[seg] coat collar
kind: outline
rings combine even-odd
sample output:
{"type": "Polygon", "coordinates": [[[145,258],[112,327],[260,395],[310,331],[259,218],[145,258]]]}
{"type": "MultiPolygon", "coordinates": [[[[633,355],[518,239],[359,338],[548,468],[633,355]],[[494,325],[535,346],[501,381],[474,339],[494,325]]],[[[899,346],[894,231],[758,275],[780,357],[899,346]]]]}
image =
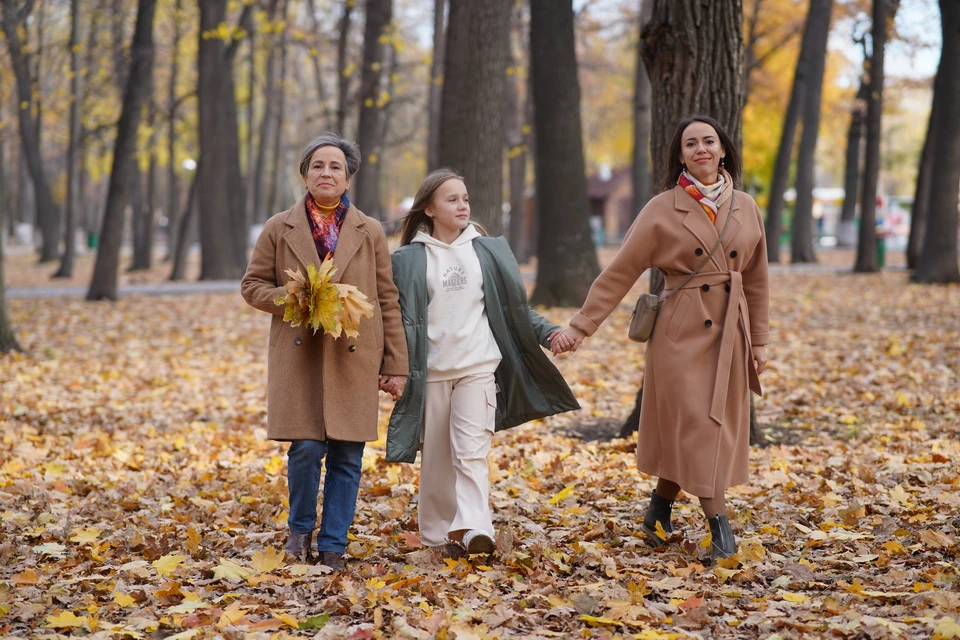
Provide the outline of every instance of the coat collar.
{"type": "MultiPolygon", "coordinates": [[[[288,228],[285,236],[292,251],[305,268],[309,264],[313,264],[318,270],[322,264],[316,248],[306,212],[306,193],[300,201],[285,214],[284,222],[288,228]]],[[[336,271],[332,279],[338,282],[347,265],[359,249],[365,237],[362,214],[351,204],[342,224],[333,260],[336,271]]]]}
{"type": "MultiPolygon", "coordinates": [[[[722,246],[717,249],[711,257],[711,261],[719,272],[729,270],[726,253],[722,250],[724,246],[729,246],[740,227],[740,198],[735,199],[731,212],[729,202],[733,193],[733,188],[728,188],[722,193],[718,201],[719,213],[715,224],[712,224],[700,205],[696,200],[678,185],[674,187],[675,207],[678,211],[685,212],[683,226],[695,236],[704,252],[709,253],[717,241],[720,231],[725,223],[728,215],[732,216],[722,242],[722,246]]],[[[727,173],[727,179],[732,185],[732,181],[727,173]]]]}

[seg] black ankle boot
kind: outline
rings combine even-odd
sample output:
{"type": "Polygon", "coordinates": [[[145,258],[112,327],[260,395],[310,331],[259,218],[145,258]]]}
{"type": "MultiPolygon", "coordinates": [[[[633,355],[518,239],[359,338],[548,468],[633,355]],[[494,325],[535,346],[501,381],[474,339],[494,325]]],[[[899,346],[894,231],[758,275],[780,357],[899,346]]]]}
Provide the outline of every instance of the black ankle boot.
{"type": "Polygon", "coordinates": [[[719,558],[728,558],[736,553],[737,549],[737,543],[732,528],[726,515],[718,515],[708,519],[709,526],[712,540],[711,547],[711,557],[714,561],[719,558]]]}
{"type": "Polygon", "coordinates": [[[656,533],[656,523],[660,522],[662,529],[668,534],[673,532],[673,527],[671,521],[672,506],[675,500],[669,500],[661,496],[654,491],[642,524],[641,529],[645,534],[648,543],[656,547],[663,546],[664,541],[656,533]]]}

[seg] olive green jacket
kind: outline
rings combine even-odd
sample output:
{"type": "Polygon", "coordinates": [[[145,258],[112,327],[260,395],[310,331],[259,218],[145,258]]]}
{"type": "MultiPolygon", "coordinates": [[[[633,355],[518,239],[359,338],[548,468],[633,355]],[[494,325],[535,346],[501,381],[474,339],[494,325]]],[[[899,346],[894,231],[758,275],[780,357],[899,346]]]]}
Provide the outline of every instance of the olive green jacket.
{"type": "MultiPolygon", "coordinates": [[[[500,431],[536,419],[581,408],[559,372],[540,347],[549,348],[549,336],[560,328],[542,317],[529,307],[525,289],[515,257],[504,238],[479,237],[472,241],[481,267],[486,314],[502,358],[495,374],[497,389],[496,431],[500,431]]],[[[423,244],[413,243],[402,247],[392,254],[393,277],[399,291],[400,304],[409,357],[409,376],[404,393],[396,404],[389,423],[386,456],[387,462],[414,462],[419,448],[424,417],[428,340],[426,254],[423,244]]]]}

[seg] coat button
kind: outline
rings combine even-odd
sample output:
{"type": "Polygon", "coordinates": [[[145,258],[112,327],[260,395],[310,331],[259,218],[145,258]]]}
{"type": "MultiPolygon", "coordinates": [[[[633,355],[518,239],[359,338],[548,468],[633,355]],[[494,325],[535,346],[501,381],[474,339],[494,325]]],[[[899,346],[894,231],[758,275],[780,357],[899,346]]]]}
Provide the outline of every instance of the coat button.
{"type": "Polygon", "coordinates": [[[701,290],[704,292],[710,291],[709,290],[710,288],[709,284],[704,284],[701,286],[701,290]]]}
{"type": "Polygon", "coordinates": [[[701,256],[703,253],[703,249],[701,248],[697,248],[695,251],[695,255],[697,256],[701,256]]]}
{"type": "Polygon", "coordinates": [[[712,320],[708,319],[704,322],[705,327],[709,328],[713,325],[712,320]]]}
{"type": "Polygon", "coordinates": [[[302,341],[303,340],[299,337],[297,337],[296,339],[295,337],[294,344],[297,346],[301,345],[302,341]]]}
{"type": "Polygon", "coordinates": [[[732,258],[736,258],[738,254],[736,250],[734,250],[730,252],[730,257],[732,258]]]}
{"type": "Polygon", "coordinates": [[[349,344],[348,351],[351,352],[355,352],[357,348],[355,344],[351,344],[350,346],[349,344]]]}
{"type": "Polygon", "coordinates": [[[731,288],[729,284],[725,285],[725,290],[726,292],[730,292],[731,290],[731,288]]]}
{"type": "Polygon", "coordinates": [[[411,321],[408,319],[404,319],[404,321],[403,321],[406,326],[410,326],[411,325],[411,321]]]}

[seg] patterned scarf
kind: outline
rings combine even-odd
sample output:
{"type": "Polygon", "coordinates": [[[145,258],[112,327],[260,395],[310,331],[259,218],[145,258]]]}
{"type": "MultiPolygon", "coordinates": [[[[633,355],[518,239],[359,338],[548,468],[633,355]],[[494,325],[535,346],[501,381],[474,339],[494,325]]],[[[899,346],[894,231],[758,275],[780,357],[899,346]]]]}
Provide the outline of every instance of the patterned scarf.
{"type": "Polygon", "coordinates": [[[342,195],[339,203],[333,215],[326,215],[308,192],[306,199],[306,210],[313,238],[321,261],[329,255],[333,255],[335,251],[343,221],[350,207],[350,202],[346,192],[342,195]]]}
{"type": "Polygon", "coordinates": [[[678,180],[678,184],[699,203],[710,219],[711,223],[715,224],[719,210],[717,203],[725,185],[725,179],[722,173],[718,173],[718,181],[710,185],[704,185],[685,170],[683,170],[678,180]]]}

